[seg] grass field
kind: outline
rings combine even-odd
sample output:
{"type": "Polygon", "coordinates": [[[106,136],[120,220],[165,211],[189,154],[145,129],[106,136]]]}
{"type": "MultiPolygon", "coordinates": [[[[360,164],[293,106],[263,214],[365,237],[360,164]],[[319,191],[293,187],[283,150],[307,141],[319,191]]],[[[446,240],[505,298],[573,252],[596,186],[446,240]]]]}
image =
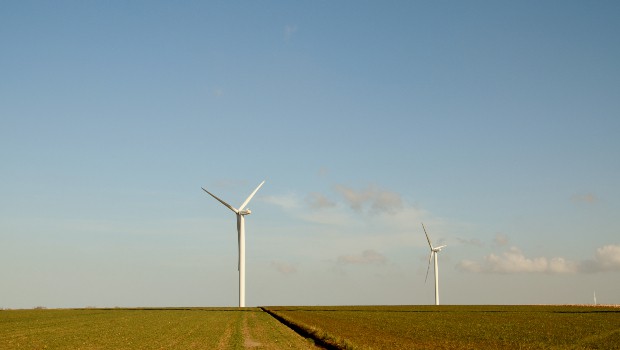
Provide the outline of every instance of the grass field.
{"type": "Polygon", "coordinates": [[[265,309],[275,314],[342,349],[616,349],[620,349],[620,309],[609,307],[547,306],[388,306],[340,307],[266,307],[265,309]]]}
{"type": "Polygon", "coordinates": [[[0,349],[253,349],[314,349],[313,342],[300,336],[268,314],[273,313],[290,325],[337,349],[620,349],[620,308],[610,307],[567,306],[338,306],[334,307],[265,307],[266,313],[259,308],[243,308],[131,309],[0,310],[0,349]]]}
{"type": "Polygon", "coordinates": [[[217,349],[313,349],[312,343],[297,334],[257,308],[247,308],[242,311],[236,309],[205,309],[194,308],[190,309],[81,309],[73,310],[22,310],[0,311],[0,349],[217,349]]]}

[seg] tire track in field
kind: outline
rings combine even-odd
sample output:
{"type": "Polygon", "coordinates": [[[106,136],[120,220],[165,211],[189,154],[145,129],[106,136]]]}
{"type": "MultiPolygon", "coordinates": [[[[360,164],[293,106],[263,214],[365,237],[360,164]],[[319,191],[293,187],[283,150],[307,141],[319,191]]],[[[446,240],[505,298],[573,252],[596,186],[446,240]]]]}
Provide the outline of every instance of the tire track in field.
{"type": "Polygon", "coordinates": [[[217,350],[225,350],[230,349],[230,345],[232,337],[234,326],[234,325],[236,321],[233,317],[228,322],[225,330],[217,345],[217,350]]]}
{"type": "Polygon", "coordinates": [[[246,349],[250,348],[261,347],[263,344],[253,339],[252,338],[249,331],[248,324],[248,317],[254,317],[256,316],[252,313],[244,313],[243,316],[242,331],[242,335],[244,340],[243,344],[246,349]]]}

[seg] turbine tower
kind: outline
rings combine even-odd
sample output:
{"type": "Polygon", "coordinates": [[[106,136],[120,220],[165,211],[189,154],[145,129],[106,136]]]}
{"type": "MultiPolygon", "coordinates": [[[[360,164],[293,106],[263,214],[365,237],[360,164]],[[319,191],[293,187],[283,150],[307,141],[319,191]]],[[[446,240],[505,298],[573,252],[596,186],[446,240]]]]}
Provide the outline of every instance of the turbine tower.
{"type": "Polygon", "coordinates": [[[239,307],[245,307],[245,229],[244,216],[251,214],[251,209],[244,209],[256,193],[264,183],[266,181],[262,181],[258,186],[247,198],[239,208],[237,209],[233,207],[205,189],[203,187],[202,189],[236,214],[237,220],[238,242],[238,260],[239,282],[239,307]]]}
{"type": "Polygon", "coordinates": [[[438,262],[437,258],[438,252],[440,252],[442,248],[447,247],[444,245],[437,247],[433,247],[429,237],[422,222],[422,226],[428,242],[431,251],[430,253],[429,260],[427,268],[427,272],[425,280],[425,283],[428,277],[428,273],[430,268],[431,259],[435,258],[434,259],[434,263],[435,285],[435,305],[439,305],[439,299],[438,276],[438,262]]]}

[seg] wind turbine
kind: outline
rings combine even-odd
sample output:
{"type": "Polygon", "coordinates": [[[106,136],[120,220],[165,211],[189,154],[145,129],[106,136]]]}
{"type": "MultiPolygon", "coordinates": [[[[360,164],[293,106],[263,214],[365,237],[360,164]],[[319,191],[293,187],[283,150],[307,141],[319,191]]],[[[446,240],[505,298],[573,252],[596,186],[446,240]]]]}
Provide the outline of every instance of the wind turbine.
{"type": "Polygon", "coordinates": [[[437,256],[438,252],[440,252],[442,248],[447,247],[444,245],[437,247],[433,247],[431,243],[430,239],[426,231],[423,222],[422,226],[431,250],[429,258],[429,262],[427,268],[427,272],[425,280],[425,283],[428,277],[428,273],[430,268],[431,259],[435,258],[434,259],[435,286],[435,305],[439,305],[439,301],[438,278],[438,263],[437,256]]]}
{"type": "Polygon", "coordinates": [[[238,242],[238,260],[239,282],[239,307],[245,307],[245,229],[244,216],[251,214],[251,209],[244,209],[256,193],[264,183],[266,181],[262,181],[258,186],[247,198],[239,208],[238,210],[222,200],[210,192],[203,188],[202,189],[236,214],[237,220],[238,242]]]}

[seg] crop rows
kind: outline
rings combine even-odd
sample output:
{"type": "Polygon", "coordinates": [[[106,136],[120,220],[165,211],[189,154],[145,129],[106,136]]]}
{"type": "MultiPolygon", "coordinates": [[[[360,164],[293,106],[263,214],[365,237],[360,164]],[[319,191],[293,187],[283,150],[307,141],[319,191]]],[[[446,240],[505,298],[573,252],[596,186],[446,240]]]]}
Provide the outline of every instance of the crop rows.
{"type": "Polygon", "coordinates": [[[27,310],[0,310],[0,349],[273,349],[314,349],[314,343],[295,333],[294,329],[330,349],[607,349],[620,349],[620,309],[611,307],[566,306],[364,306],[338,307],[275,307],[253,308],[123,309],[27,310]]]}
{"type": "Polygon", "coordinates": [[[242,311],[235,309],[186,309],[182,310],[166,309],[107,309],[55,310],[22,310],[0,311],[0,349],[172,349],[244,349],[249,348],[272,349],[308,349],[313,345],[259,309],[247,308],[242,311]]]}
{"type": "Polygon", "coordinates": [[[547,349],[620,349],[620,308],[560,306],[369,306],[365,307],[270,307],[264,308],[287,322],[340,349],[547,349]]]}

